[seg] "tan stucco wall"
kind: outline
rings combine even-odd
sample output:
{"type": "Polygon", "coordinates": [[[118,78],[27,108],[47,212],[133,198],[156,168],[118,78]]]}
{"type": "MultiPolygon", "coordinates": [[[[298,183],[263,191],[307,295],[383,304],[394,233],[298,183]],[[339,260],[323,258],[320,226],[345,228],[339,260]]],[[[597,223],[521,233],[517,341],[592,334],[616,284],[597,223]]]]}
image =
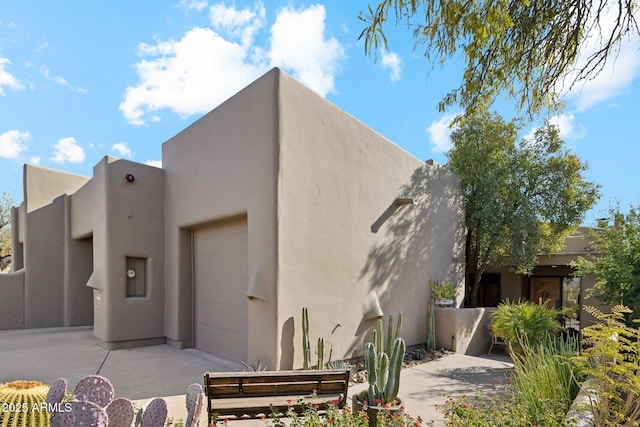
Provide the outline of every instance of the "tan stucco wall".
{"type": "Polygon", "coordinates": [[[71,212],[71,237],[75,239],[83,239],[92,236],[93,232],[93,227],[94,217],[93,215],[94,191],[95,180],[92,179],[85,184],[72,195],[71,212]]]}
{"type": "Polygon", "coordinates": [[[29,212],[26,217],[26,230],[24,246],[25,266],[25,328],[32,328],[62,326],[64,317],[63,311],[64,277],[64,231],[65,195],[57,198],[51,203],[37,210],[29,212]]]}
{"type": "Polygon", "coordinates": [[[94,270],[88,285],[93,288],[94,333],[108,348],[114,348],[136,344],[164,342],[164,223],[163,170],[129,161],[106,157],[94,167],[93,187],[93,262],[94,270]],[[146,296],[127,298],[126,289],[126,256],[147,259],[146,270],[146,296]],[[131,173],[135,178],[134,183],[127,183],[124,177],[131,173]]]}
{"type": "Polygon", "coordinates": [[[376,321],[363,317],[374,291],[385,315],[404,313],[402,334],[409,345],[426,341],[426,311],[429,279],[448,280],[462,283],[464,237],[463,208],[458,179],[442,166],[425,164],[283,73],[280,80],[280,135],[281,141],[278,204],[278,352],[281,369],[302,366],[301,341],[301,309],[308,306],[313,354],[317,338],[322,335],[333,347],[333,360],[360,354],[364,343],[376,321]],[[388,217],[375,234],[371,230],[372,225],[388,211],[395,198],[415,198],[417,204],[401,206],[388,217]]]}
{"type": "Polygon", "coordinates": [[[491,308],[435,308],[435,326],[436,344],[437,348],[442,348],[462,354],[478,355],[487,353],[490,343],[490,338],[488,330],[491,308]]]}
{"type": "Polygon", "coordinates": [[[254,363],[259,359],[273,369],[276,358],[275,304],[276,294],[276,181],[279,151],[277,121],[278,106],[277,102],[278,72],[273,70],[200,119],[163,145],[163,166],[166,178],[165,190],[166,204],[166,260],[165,277],[166,289],[165,334],[170,344],[180,347],[192,345],[193,331],[193,287],[191,273],[191,231],[233,217],[246,215],[248,231],[248,275],[250,283],[247,288],[265,298],[249,300],[249,321],[247,362],[254,363]]]}
{"type": "Polygon", "coordinates": [[[23,240],[24,227],[22,224],[22,220],[24,220],[24,202],[18,207],[12,207],[11,212],[11,228],[12,232],[11,237],[11,248],[12,252],[11,267],[11,271],[14,272],[23,269],[24,265],[23,240]]]}
{"type": "Polygon", "coordinates": [[[24,328],[24,269],[17,272],[0,273],[0,330],[11,329],[17,329],[24,328]]]}
{"type": "Polygon", "coordinates": [[[49,204],[56,198],[64,194],[72,194],[88,181],[88,177],[76,175],[65,172],[32,165],[24,164],[23,174],[24,200],[26,206],[27,212],[31,212],[49,204]]]}
{"type": "Polygon", "coordinates": [[[49,204],[25,215],[24,242],[25,285],[24,290],[24,327],[29,328],[89,325],[94,321],[91,306],[91,291],[84,286],[92,270],[92,250],[90,242],[73,240],[70,235],[70,196],[64,195],[55,199],[49,204]]]}

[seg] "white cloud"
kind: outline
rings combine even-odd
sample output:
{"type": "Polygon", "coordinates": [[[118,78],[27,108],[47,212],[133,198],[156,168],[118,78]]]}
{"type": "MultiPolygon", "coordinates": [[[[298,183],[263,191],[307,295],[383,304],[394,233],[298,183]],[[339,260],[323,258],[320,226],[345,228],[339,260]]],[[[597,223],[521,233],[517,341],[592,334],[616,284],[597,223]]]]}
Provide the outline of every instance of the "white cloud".
{"type": "Polygon", "coordinates": [[[203,10],[207,7],[208,3],[206,0],[180,0],[176,6],[177,7],[188,13],[188,12],[193,10],[198,12],[203,10]]]}
{"type": "MultiPolygon", "coordinates": [[[[621,39],[619,52],[615,53],[609,57],[606,64],[596,77],[574,86],[569,92],[565,93],[566,98],[574,102],[578,111],[584,111],[599,103],[603,102],[629,91],[634,80],[640,76],[640,56],[638,52],[640,48],[640,36],[636,31],[631,31],[629,36],[621,39]]],[[[602,38],[600,34],[607,36],[613,29],[613,23],[618,12],[617,3],[610,3],[600,23],[603,28],[593,27],[581,47],[576,69],[580,69],[586,64],[587,58],[601,48],[602,38]]],[[[568,84],[574,77],[576,73],[568,73],[565,84],[568,84]]],[[[598,6],[599,2],[595,2],[594,7],[598,6]]],[[[640,15],[636,14],[639,20],[640,15]]]]}
{"type": "Polygon", "coordinates": [[[18,80],[11,74],[5,69],[12,62],[5,58],[0,57],[0,95],[4,95],[4,86],[8,87],[14,90],[19,90],[24,89],[24,86],[20,84],[18,80]]]}
{"type": "Polygon", "coordinates": [[[120,156],[130,158],[132,157],[132,151],[126,142],[118,142],[120,143],[113,144],[111,148],[111,150],[117,152],[120,156]]]}
{"type": "Polygon", "coordinates": [[[190,30],[179,40],[156,40],[155,44],[140,44],[137,51],[141,59],[135,66],[139,81],[137,85],[127,87],[119,109],[130,123],[140,125],[155,118],[159,110],[168,109],[181,116],[207,112],[234,94],[273,66],[282,67],[311,88],[323,96],[334,90],[334,76],[337,72],[339,61],[344,55],[342,47],[335,38],[327,39],[325,35],[325,11],[323,6],[317,5],[298,11],[289,6],[279,10],[274,23],[270,28],[271,42],[261,45],[256,42],[256,36],[265,25],[265,9],[261,2],[257,2],[252,6],[241,9],[219,5],[212,6],[209,10],[211,28],[196,27],[190,30]]]}
{"type": "MultiPolygon", "coordinates": [[[[556,126],[559,132],[560,138],[564,140],[578,140],[583,138],[586,133],[585,127],[581,123],[576,123],[574,114],[560,114],[549,119],[549,123],[556,126]]],[[[526,139],[531,140],[535,137],[535,133],[539,127],[533,127],[524,137],[526,139]]]]}
{"type": "Polygon", "coordinates": [[[82,163],[85,159],[85,153],[83,148],[78,145],[74,137],[66,137],[58,140],[57,144],[54,147],[54,156],[50,159],[58,163],[82,163]]]}
{"type": "Polygon", "coordinates": [[[332,37],[328,39],[325,36],[325,19],[326,13],[323,5],[314,5],[298,11],[291,6],[287,6],[279,10],[275,22],[271,28],[271,48],[269,54],[272,65],[285,68],[291,70],[293,75],[306,85],[323,96],[330,92],[334,92],[334,77],[338,70],[340,60],[344,58],[344,50],[336,38],[332,37]]]}
{"type": "Polygon", "coordinates": [[[392,82],[397,81],[401,79],[401,63],[400,59],[396,53],[388,52],[385,51],[381,52],[382,58],[382,64],[383,68],[388,68],[391,72],[390,78],[392,82]]]}
{"type": "Polygon", "coordinates": [[[51,71],[47,67],[43,66],[39,69],[45,78],[58,84],[67,87],[76,92],[85,93],[86,89],[79,87],[74,87],[69,84],[67,80],[60,76],[55,76],[51,75],[51,71]]]}
{"type": "Polygon", "coordinates": [[[575,114],[560,114],[562,115],[555,116],[549,119],[549,122],[557,127],[559,131],[561,139],[568,139],[575,140],[582,139],[585,135],[586,131],[583,125],[575,122],[575,114]]]}
{"type": "Polygon", "coordinates": [[[251,63],[248,58],[249,52],[239,44],[227,41],[208,28],[194,28],[185,34],[181,40],[161,42],[154,46],[144,44],[139,46],[139,55],[145,59],[135,65],[140,82],[137,86],[131,86],[126,89],[124,99],[119,107],[126,119],[133,124],[140,125],[144,123],[144,115],[166,108],[182,116],[206,112],[222,102],[252,81],[267,68],[251,63]]]}
{"type": "Polygon", "coordinates": [[[457,112],[456,114],[446,114],[437,121],[433,121],[429,127],[425,130],[429,133],[429,138],[432,143],[432,151],[435,153],[444,153],[450,150],[452,146],[450,136],[454,128],[451,127],[451,122],[458,116],[457,112]]]}
{"type": "Polygon", "coordinates": [[[162,168],[162,161],[160,160],[147,160],[145,163],[146,165],[153,166],[158,168],[162,168]]]}
{"type": "Polygon", "coordinates": [[[233,7],[227,7],[223,4],[219,4],[215,5],[210,8],[210,21],[214,29],[230,38],[236,38],[240,40],[243,47],[248,47],[252,44],[256,34],[265,24],[265,9],[262,3],[256,3],[253,8],[246,8],[239,11],[233,7]]]}
{"type": "Polygon", "coordinates": [[[36,165],[39,165],[41,162],[41,157],[39,156],[33,156],[29,158],[28,163],[36,165]]]}
{"type": "Polygon", "coordinates": [[[68,86],[69,85],[67,81],[63,78],[60,76],[52,76],[50,70],[46,67],[42,66],[40,69],[41,72],[45,78],[56,83],[64,86],[68,86]]]}
{"type": "Polygon", "coordinates": [[[22,151],[26,151],[27,147],[25,143],[31,139],[31,135],[27,132],[16,130],[10,130],[0,135],[0,157],[3,157],[7,159],[13,159],[18,157],[22,151]]]}

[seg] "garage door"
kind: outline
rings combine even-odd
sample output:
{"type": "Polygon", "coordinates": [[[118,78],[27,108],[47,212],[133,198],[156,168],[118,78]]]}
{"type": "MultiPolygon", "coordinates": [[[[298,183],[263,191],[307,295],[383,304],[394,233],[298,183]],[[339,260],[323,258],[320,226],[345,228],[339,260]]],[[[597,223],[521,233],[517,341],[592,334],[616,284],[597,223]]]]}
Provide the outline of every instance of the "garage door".
{"type": "Polygon", "coordinates": [[[248,341],[248,301],[245,295],[248,287],[248,252],[247,223],[244,222],[198,230],[194,231],[194,288],[195,294],[194,327],[195,348],[236,361],[246,360],[248,341]]]}

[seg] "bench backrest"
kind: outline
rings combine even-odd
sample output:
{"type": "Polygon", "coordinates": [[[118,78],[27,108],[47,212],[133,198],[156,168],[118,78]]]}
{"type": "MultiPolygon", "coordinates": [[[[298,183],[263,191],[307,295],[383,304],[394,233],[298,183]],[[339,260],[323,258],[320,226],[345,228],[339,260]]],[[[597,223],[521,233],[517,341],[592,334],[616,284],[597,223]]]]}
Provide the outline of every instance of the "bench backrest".
{"type": "Polygon", "coordinates": [[[213,372],[204,374],[205,394],[209,400],[219,398],[263,397],[274,396],[302,396],[314,393],[319,397],[326,395],[342,394],[345,400],[347,396],[349,379],[350,374],[349,370],[340,371],[332,370],[297,370],[293,371],[232,372],[225,373],[213,372]]]}

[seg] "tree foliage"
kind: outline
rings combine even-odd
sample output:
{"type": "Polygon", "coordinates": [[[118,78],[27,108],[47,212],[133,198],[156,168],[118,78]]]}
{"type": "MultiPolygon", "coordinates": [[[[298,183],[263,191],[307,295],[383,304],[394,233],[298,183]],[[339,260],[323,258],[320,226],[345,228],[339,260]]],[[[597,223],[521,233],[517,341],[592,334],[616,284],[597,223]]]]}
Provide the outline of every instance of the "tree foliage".
{"type": "Polygon", "coordinates": [[[576,275],[583,276],[587,274],[593,274],[596,278],[596,285],[589,291],[603,303],[609,305],[623,304],[632,310],[631,318],[640,318],[640,208],[630,208],[629,214],[624,215],[614,208],[610,213],[615,220],[614,226],[592,230],[589,236],[592,246],[594,255],[589,257],[579,257],[572,265],[576,270],[576,275]]]}
{"type": "Polygon", "coordinates": [[[547,123],[536,131],[533,137],[516,144],[519,127],[515,122],[506,122],[498,115],[485,114],[464,121],[451,134],[453,147],[448,154],[448,166],[460,177],[466,201],[467,253],[467,280],[473,277],[470,305],[477,306],[480,278],[488,266],[513,266],[518,273],[529,273],[534,266],[537,255],[558,249],[566,235],[576,227],[598,198],[598,186],[585,180],[583,173],[587,167],[578,157],[565,148],[556,127],[547,123]]]}
{"type": "Polygon", "coordinates": [[[634,14],[638,6],[637,0],[488,0],[478,2],[465,0],[381,0],[374,9],[369,5],[368,12],[360,14],[360,19],[366,24],[359,37],[364,39],[366,53],[376,55],[379,48],[387,48],[388,42],[383,26],[390,20],[397,25],[404,24],[412,31],[415,42],[414,49],[422,48],[428,60],[443,63],[448,59],[459,56],[464,57],[465,65],[462,84],[447,94],[438,106],[441,111],[452,105],[460,104],[469,116],[487,110],[501,91],[518,100],[519,108],[532,115],[546,107],[552,109],[559,106],[557,92],[566,76],[570,74],[568,86],[594,77],[617,52],[624,37],[640,31],[634,14]],[[578,64],[581,45],[587,40],[597,48],[578,64]]]}
{"type": "Polygon", "coordinates": [[[11,220],[11,208],[13,205],[12,199],[4,192],[0,198],[0,271],[4,265],[3,260],[10,257],[11,251],[11,231],[9,227],[11,220]]]}
{"type": "Polygon", "coordinates": [[[585,307],[586,311],[595,317],[597,322],[582,330],[584,349],[575,359],[588,379],[583,385],[583,390],[594,398],[591,403],[595,415],[590,424],[596,427],[621,426],[638,426],[640,422],[640,330],[637,325],[632,326],[625,324],[625,318],[632,311],[624,305],[613,305],[610,313],[604,313],[592,307],[585,307]]]}

